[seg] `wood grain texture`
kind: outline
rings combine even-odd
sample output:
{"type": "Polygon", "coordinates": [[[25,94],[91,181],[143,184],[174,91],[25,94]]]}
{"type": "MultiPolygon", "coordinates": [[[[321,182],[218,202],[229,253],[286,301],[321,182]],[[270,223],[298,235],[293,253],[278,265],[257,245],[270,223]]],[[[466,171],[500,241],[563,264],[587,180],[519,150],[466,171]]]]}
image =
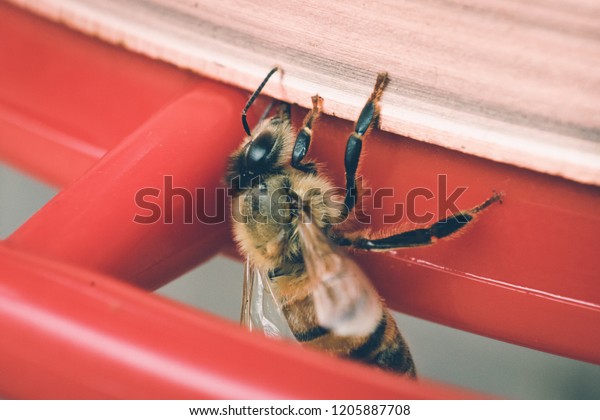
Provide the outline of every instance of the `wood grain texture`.
{"type": "Polygon", "coordinates": [[[157,0],[11,0],[17,4],[99,38],[252,91],[273,65],[280,65],[286,73],[267,85],[264,93],[309,108],[311,95],[318,93],[325,98],[325,112],[350,120],[355,119],[371,89],[377,72],[388,71],[392,81],[383,99],[382,129],[441,146],[594,185],[600,184],[600,3],[593,0],[550,0],[481,2],[465,0],[446,1],[430,0],[332,1],[223,0],[219,1],[157,0]]]}

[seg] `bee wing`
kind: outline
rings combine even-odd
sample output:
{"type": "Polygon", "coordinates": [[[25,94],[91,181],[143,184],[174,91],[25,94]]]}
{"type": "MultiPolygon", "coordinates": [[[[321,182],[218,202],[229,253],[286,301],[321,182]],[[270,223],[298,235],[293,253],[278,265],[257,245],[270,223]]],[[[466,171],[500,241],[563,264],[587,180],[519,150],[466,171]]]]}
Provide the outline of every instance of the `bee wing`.
{"type": "Polygon", "coordinates": [[[244,266],[244,277],[243,282],[242,301],[240,323],[242,326],[252,331],[251,317],[250,313],[251,309],[251,298],[255,281],[255,279],[252,266],[250,265],[249,258],[246,258],[244,266]]]}
{"type": "Polygon", "coordinates": [[[242,305],[241,324],[250,330],[262,330],[266,336],[288,338],[294,338],[286,319],[282,312],[278,303],[273,294],[270,283],[270,279],[267,273],[263,273],[253,266],[247,257],[245,264],[245,269],[243,291],[242,305]]]}
{"type": "Polygon", "coordinates": [[[352,259],[330,241],[314,223],[310,222],[306,223],[302,222],[299,226],[299,233],[306,270],[313,289],[312,294],[317,322],[323,327],[340,336],[362,336],[370,334],[375,330],[381,319],[383,308],[381,299],[364,273],[352,259]]]}

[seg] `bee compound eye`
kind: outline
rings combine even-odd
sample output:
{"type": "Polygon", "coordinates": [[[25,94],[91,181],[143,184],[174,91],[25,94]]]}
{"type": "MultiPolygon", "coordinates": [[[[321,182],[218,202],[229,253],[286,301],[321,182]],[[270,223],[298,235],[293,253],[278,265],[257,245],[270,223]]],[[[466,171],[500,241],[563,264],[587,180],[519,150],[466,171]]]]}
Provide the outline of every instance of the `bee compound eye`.
{"type": "Polygon", "coordinates": [[[273,148],[275,141],[271,133],[263,132],[256,137],[249,145],[246,154],[246,168],[252,173],[259,173],[268,167],[269,163],[269,156],[273,148]]]}

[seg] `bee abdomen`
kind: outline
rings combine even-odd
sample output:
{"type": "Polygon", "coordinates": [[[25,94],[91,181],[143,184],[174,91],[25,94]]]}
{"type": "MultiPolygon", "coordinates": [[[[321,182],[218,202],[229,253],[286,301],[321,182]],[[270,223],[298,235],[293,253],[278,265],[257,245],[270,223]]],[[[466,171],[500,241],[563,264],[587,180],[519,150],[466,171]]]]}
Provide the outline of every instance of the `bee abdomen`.
{"type": "Polygon", "coordinates": [[[411,377],[416,377],[416,368],[409,350],[407,346],[402,342],[390,347],[386,347],[382,349],[376,354],[371,363],[385,369],[406,374],[411,377]]]}
{"type": "Polygon", "coordinates": [[[409,350],[401,335],[393,318],[387,309],[383,309],[381,319],[371,334],[365,338],[348,336],[348,337],[337,336],[327,329],[318,325],[314,313],[314,304],[311,294],[292,302],[288,302],[282,308],[295,337],[299,342],[348,358],[377,366],[383,369],[406,374],[412,377],[416,376],[415,367],[409,350]]]}
{"type": "Polygon", "coordinates": [[[379,367],[383,369],[406,374],[412,377],[416,377],[416,372],[414,363],[408,347],[401,335],[393,318],[388,310],[384,309],[381,319],[378,325],[371,335],[362,344],[351,351],[348,356],[353,359],[359,360],[379,367]]]}
{"type": "Polygon", "coordinates": [[[310,342],[329,334],[330,330],[319,325],[316,319],[313,299],[312,295],[308,294],[295,300],[282,304],[282,311],[289,324],[291,330],[297,340],[303,343],[310,342]]]}
{"type": "Polygon", "coordinates": [[[313,328],[302,331],[293,331],[294,337],[300,342],[307,342],[315,340],[326,335],[330,333],[330,330],[320,326],[318,326],[313,328]]]}
{"type": "Polygon", "coordinates": [[[373,333],[367,338],[365,342],[356,348],[350,351],[348,356],[353,359],[362,360],[368,360],[370,355],[372,355],[375,350],[379,349],[383,345],[385,337],[385,333],[388,327],[388,316],[387,311],[383,311],[380,321],[373,333]]]}

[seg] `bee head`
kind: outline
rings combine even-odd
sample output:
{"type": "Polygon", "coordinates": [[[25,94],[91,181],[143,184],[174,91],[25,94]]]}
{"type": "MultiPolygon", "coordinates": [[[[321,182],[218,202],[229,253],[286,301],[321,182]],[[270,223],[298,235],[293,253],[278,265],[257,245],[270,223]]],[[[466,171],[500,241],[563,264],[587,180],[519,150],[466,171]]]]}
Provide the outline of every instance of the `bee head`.
{"type": "Polygon", "coordinates": [[[278,156],[274,152],[275,139],[272,132],[268,130],[264,130],[259,133],[252,141],[248,143],[244,156],[244,172],[251,176],[256,176],[267,172],[273,165],[276,161],[278,156]]]}
{"type": "Polygon", "coordinates": [[[280,173],[282,169],[282,161],[283,145],[280,129],[281,124],[273,119],[266,120],[262,123],[251,137],[247,137],[245,143],[230,157],[226,179],[227,183],[236,191],[257,186],[264,180],[264,176],[280,173]]]}

